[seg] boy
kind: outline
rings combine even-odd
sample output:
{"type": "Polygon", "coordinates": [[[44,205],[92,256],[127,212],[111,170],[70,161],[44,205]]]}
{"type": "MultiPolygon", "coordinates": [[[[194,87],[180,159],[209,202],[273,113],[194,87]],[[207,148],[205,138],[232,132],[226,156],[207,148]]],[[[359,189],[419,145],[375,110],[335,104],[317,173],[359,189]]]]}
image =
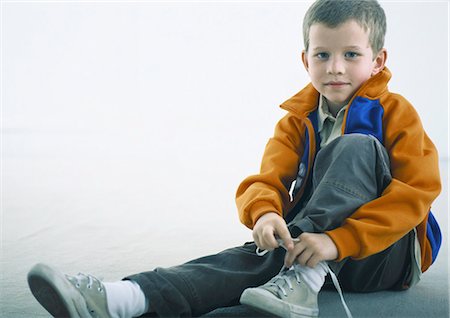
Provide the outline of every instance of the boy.
{"type": "Polygon", "coordinates": [[[283,317],[318,316],[317,294],[324,285],[326,273],[337,274],[344,289],[363,292],[391,289],[402,290],[413,286],[436,258],[440,243],[440,231],[428,207],[440,192],[437,150],[425,133],[416,112],[405,99],[386,90],[391,74],[385,66],[387,53],[383,47],[386,25],[384,12],[376,1],[357,1],[317,0],[306,13],[303,27],[305,47],[301,57],[312,82],[281,106],[289,112],[276,126],[274,136],[267,145],[259,174],[245,179],[238,188],[236,199],[242,223],[253,229],[254,242],[167,269],[160,268],[128,277],[121,282],[103,283],[88,275],[67,276],[46,265],[39,264],[32,268],[28,276],[30,289],[41,304],[54,316],[89,317],[134,317],[147,313],[160,316],[183,316],[200,315],[217,308],[240,302],[265,312],[283,317]]]}

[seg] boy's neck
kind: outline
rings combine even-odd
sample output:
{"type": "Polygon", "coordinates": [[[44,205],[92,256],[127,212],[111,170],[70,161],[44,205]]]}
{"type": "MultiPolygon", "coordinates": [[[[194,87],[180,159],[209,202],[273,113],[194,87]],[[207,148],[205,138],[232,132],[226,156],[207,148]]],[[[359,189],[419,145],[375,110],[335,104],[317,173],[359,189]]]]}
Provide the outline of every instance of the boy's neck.
{"type": "Polygon", "coordinates": [[[325,98],[327,97],[323,97],[324,102],[325,102],[328,107],[329,112],[334,116],[332,117],[336,117],[340,110],[347,105],[347,103],[343,104],[338,104],[332,103],[325,98]]]}

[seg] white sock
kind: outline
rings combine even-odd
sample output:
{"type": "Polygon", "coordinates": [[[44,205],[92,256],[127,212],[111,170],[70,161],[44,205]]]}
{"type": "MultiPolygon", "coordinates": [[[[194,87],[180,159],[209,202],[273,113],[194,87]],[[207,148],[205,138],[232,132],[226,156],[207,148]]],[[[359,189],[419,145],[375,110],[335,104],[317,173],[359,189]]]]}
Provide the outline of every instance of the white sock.
{"type": "Polygon", "coordinates": [[[312,290],[318,293],[324,284],[327,273],[327,266],[324,262],[320,262],[316,267],[312,268],[298,264],[295,264],[294,267],[295,271],[300,274],[303,279],[308,285],[312,290]]]}
{"type": "Polygon", "coordinates": [[[126,280],[110,283],[103,283],[106,291],[107,305],[109,312],[113,318],[120,318],[137,317],[142,315],[148,311],[149,303],[139,285],[133,281],[126,280]]]}

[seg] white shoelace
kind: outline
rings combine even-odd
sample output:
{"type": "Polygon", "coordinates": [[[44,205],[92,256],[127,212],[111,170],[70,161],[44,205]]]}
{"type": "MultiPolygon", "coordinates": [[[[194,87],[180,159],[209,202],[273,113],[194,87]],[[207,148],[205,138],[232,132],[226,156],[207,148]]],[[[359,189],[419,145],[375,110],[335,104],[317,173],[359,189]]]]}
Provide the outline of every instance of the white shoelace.
{"type": "Polygon", "coordinates": [[[352,315],[344,299],[342,290],[341,289],[339,282],[334,272],[329,268],[328,264],[325,263],[327,267],[327,270],[331,277],[334,285],[339,294],[341,301],[348,318],[352,318],[352,315]]]}
{"type": "MultiPolygon", "coordinates": [[[[300,283],[300,276],[296,270],[292,267],[286,271],[286,267],[283,266],[279,274],[272,279],[268,284],[270,286],[277,286],[284,296],[288,296],[287,295],[286,291],[282,285],[283,281],[287,284],[290,289],[292,289],[292,285],[287,274],[290,271],[294,271],[297,282],[300,283]]],[[[339,282],[335,274],[326,262],[322,262],[322,265],[325,271],[330,274],[333,283],[340,296],[341,302],[348,318],[352,318],[352,315],[344,299],[342,290],[340,286],[339,282]]],[[[261,250],[258,246],[255,253],[259,256],[263,256],[269,252],[268,250],[261,250]]],[[[282,240],[280,239],[276,239],[280,246],[287,250],[282,240]]],[[[292,240],[297,243],[300,239],[296,238],[292,240]]]]}
{"type": "MultiPolygon", "coordinates": [[[[269,252],[269,250],[261,250],[258,246],[256,249],[256,254],[259,256],[263,256],[269,252]]],[[[284,244],[283,240],[278,238],[279,239],[276,239],[279,245],[280,246],[287,250],[286,246],[284,244]]],[[[301,241],[297,238],[292,238],[293,242],[298,242],[301,241]]]]}

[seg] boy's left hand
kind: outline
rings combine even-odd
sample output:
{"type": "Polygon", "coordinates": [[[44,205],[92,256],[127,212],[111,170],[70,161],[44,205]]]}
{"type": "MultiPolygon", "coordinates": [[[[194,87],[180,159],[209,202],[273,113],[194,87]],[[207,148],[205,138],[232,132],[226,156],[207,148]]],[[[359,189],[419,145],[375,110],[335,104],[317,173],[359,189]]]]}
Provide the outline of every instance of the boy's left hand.
{"type": "Polygon", "coordinates": [[[332,240],[327,234],[321,233],[302,233],[299,237],[300,241],[296,243],[293,250],[287,252],[285,258],[285,266],[290,268],[293,264],[296,260],[299,264],[313,268],[321,261],[335,260],[338,256],[338,251],[336,246],[332,240]]]}

